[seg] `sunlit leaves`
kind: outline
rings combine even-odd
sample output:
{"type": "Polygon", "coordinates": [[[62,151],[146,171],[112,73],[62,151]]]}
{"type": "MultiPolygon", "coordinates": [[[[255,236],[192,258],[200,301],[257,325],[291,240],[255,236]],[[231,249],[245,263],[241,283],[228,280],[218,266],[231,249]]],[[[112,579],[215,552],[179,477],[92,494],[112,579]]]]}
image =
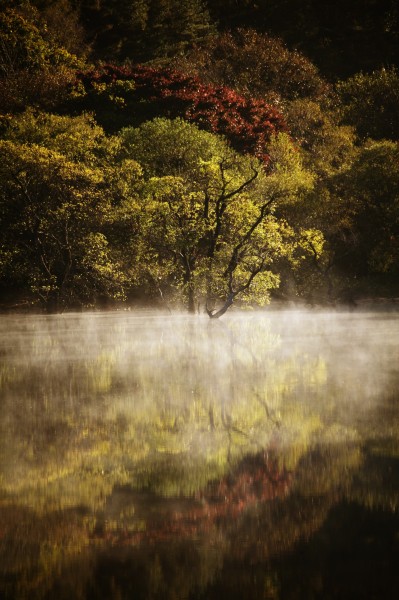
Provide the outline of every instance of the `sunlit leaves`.
{"type": "Polygon", "coordinates": [[[204,84],[199,78],[185,75],[174,70],[139,66],[121,68],[111,65],[105,65],[90,72],[80,73],[76,85],[85,89],[78,105],[87,110],[95,110],[97,119],[113,131],[120,128],[119,122],[123,118],[126,125],[132,123],[137,124],[157,116],[180,117],[199,125],[201,129],[225,136],[234,148],[240,152],[254,154],[262,160],[267,161],[267,144],[275,133],[286,129],[285,121],[279,110],[258,98],[248,98],[229,88],[204,84]],[[124,110],[123,114],[115,111],[112,104],[113,89],[117,82],[131,82],[135,85],[129,90],[122,94],[124,110]]]}
{"type": "Polygon", "coordinates": [[[106,136],[102,128],[96,124],[92,116],[82,114],[75,117],[57,115],[28,109],[23,113],[9,120],[8,126],[4,133],[4,137],[18,143],[35,144],[60,153],[72,161],[89,165],[108,164],[112,155],[119,148],[116,139],[106,136]]]}
{"type": "MultiPolygon", "coordinates": [[[[312,185],[312,176],[303,169],[300,156],[284,133],[270,141],[270,155],[267,174],[259,161],[235,153],[221,138],[203,131],[181,120],[156,119],[136,129],[126,129],[121,132],[124,153],[141,163],[147,180],[141,191],[143,198],[142,227],[145,241],[143,248],[151,251],[158,265],[163,265],[164,278],[158,270],[156,277],[176,289],[180,288],[192,312],[197,303],[211,297],[222,299],[243,294],[264,304],[268,298],[268,290],[276,286],[280,278],[269,270],[275,256],[288,255],[294,243],[294,232],[272,216],[276,206],[298,201],[300,195],[312,185]],[[259,274],[259,282],[252,289],[252,283],[259,274]]],[[[147,267],[142,259],[143,267],[152,272],[152,260],[147,267]]]]}
{"type": "Polygon", "coordinates": [[[34,298],[40,298],[45,306],[56,308],[80,295],[84,302],[90,302],[95,288],[101,293],[121,290],[121,274],[106,257],[106,242],[103,235],[95,232],[102,224],[110,211],[110,194],[104,195],[105,179],[102,170],[72,161],[60,153],[35,144],[20,144],[10,141],[0,141],[1,165],[1,226],[5,247],[13,249],[14,280],[19,281],[22,287],[28,285],[34,298]],[[97,254],[95,263],[87,257],[97,254]]]}

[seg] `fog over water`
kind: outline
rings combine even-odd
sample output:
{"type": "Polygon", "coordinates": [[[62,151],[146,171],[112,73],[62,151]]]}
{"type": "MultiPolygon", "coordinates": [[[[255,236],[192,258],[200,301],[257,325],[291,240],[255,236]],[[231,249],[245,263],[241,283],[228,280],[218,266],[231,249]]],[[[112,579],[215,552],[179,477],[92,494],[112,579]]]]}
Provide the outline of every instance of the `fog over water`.
{"type": "MultiPolygon", "coordinates": [[[[254,393],[267,395],[271,402],[281,402],[283,398],[307,404],[315,396],[322,402],[322,391],[327,385],[338,406],[346,412],[375,408],[396,380],[399,354],[399,320],[395,313],[338,313],[295,311],[231,314],[218,321],[209,320],[207,316],[166,315],[142,312],[137,314],[122,312],[75,314],[52,316],[5,316],[0,321],[2,365],[5,380],[11,369],[20,381],[32,377],[31,389],[27,386],[22,395],[46,397],[49,404],[65,399],[64,376],[68,379],[69,386],[76,384],[77,399],[70,391],[69,400],[74,402],[92,387],[99,389],[126,410],[131,410],[141,402],[162,402],[187,408],[199,397],[205,402],[245,404],[254,393]],[[51,393],[57,385],[61,388],[55,396],[51,393]]],[[[17,385],[6,390],[6,399],[18,388],[18,396],[12,399],[17,402],[24,402],[17,385]]]]}
{"type": "Polygon", "coordinates": [[[4,315],[0,320],[0,566],[0,597],[28,597],[147,598],[172,598],[178,589],[181,598],[239,597],[239,590],[249,598],[279,598],[308,597],[317,571],[320,589],[314,597],[352,597],[334,589],[341,576],[354,597],[366,597],[364,590],[374,585],[377,596],[389,598],[397,577],[394,563],[399,555],[399,314],[381,312],[271,311],[229,313],[217,321],[204,316],[152,313],[144,311],[75,313],[52,316],[4,315]],[[385,584],[340,571],[347,562],[336,547],[339,542],[354,547],[355,560],[376,560],[370,548],[384,556],[385,584]],[[379,534],[349,529],[348,522],[377,529],[379,534]],[[249,578],[256,564],[263,574],[261,596],[259,578],[249,578]],[[335,559],[314,562],[314,556],[329,557],[333,551],[335,559]]]}

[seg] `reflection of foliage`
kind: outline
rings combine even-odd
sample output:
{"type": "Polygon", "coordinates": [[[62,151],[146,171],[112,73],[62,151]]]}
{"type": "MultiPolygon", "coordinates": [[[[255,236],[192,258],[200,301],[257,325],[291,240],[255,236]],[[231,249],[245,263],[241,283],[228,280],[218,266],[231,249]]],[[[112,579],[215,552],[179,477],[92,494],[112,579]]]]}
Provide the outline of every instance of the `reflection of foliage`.
{"type": "MultiPolygon", "coordinates": [[[[180,507],[161,519],[158,514],[153,521],[147,519],[146,527],[141,528],[140,512],[132,511],[133,522],[126,522],[121,529],[119,522],[114,530],[104,524],[100,530],[101,536],[115,544],[126,544],[151,543],[189,536],[203,535],[217,527],[228,524],[229,520],[241,517],[245,512],[259,504],[286,496],[289,490],[291,476],[285,469],[279,470],[278,463],[267,451],[256,455],[247,456],[226,476],[217,481],[212,482],[204,489],[196,492],[194,501],[180,502],[180,507]]],[[[136,505],[144,504],[145,499],[138,495],[130,494],[136,505]]],[[[166,511],[169,505],[165,502],[166,511]]],[[[122,514],[126,516],[126,509],[122,514]]]]}
{"type": "MultiPolygon", "coordinates": [[[[288,459],[291,469],[308,446],[311,433],[320,427],[320,421],[312,416],[305,417],[297,407],[281,401],[299,384],[295,378],[290,382],[283,368],[276,369],[273,358],[269,353],[279,343],[265,322],[252,330],[233,320],[230,327],[205,327],[203,319],[177,330],[173,324],[160,321],[158,333],[146,339],[145,329],[138,338],[116,325],[117,344],[107,347],[95,327],[95,321],[80,320],[81,339],[79,349],[70,347],[63,333],[52,331],[51,318],[41,323],[49,328],[48,336],[42,334],[39,346],[33,336],[29,360],[22,369],[4,368],[3,390],[8,417],[7,436],[2,442],[8,456],[16,455],[20,457],[12,472],[4,471],[3,487],[10,493],[23,493],[27,501],[34,502],[35,494],[39,506],[61,502],[67,506],[77,502],[97,507],[116,483],[130,483],[138,488],[149,487],[162,495],[192,494],[213,479],[219,479],[247,453],[257,452],[273,443],[300,446],[301,451],[288,459]],[[80,362],[59,359],[77,351],[81,358],[80,362]],[[272,377],[265,371],[266,359],[273,368],[272,377]],[[249,395],[247,383],[250,372],[252,389],[249,395]],[[228,349],[222,361],[221,345],[228,349]],[[91,478],[94,482],[90,490],[86,488],[91,478]],[[81,334],[85,323],[86,335],[81,334]]],[[[285,368],[295,371],[295,363],[288,360],[285,368]]]]}
{"type": "Polygon", "coordinates": [[[0,553],[1,573],[7,573],[6,583],[0,580],[0,597],[11,598],[42,598],[51,588],[59,573],[73,561],[79,555],[81,566],[75,565],[83,584],[89,571],[90,565],[88,560],[89,524],[86,517],[73,512],[61,514],[57,512],[48,514],[44,517],[39,517],[28,509],[9,507],[2,507],[0,514],[0,553]]]}
{"type": "Polygon", "coordinates": [[[172,546],[168,543],[146,548],[144,554],[141,548],[115,549],[114,558],[112,562],[112,577],[109,571],[110,564],[108,553],[100,554],[93,576],[92,588],[94,592],[94,597],[106,600],[110,598],[129,597],[139,600],[147,600],[151,597],[155,600],[175,600],[175,598],[188,599],[196,595],[201,598],[221,570],[223,558],[224,544],[219,540],[198,541],[194,545],[190,541],[176,539],[172,546]]]}
{"type": "MultiPolygon", "coordinates": [[[[125,590],[127,562],[134,572],[140,567],[137,584],[145,598],[150,588],[158,598],[174,591],[184,577],[186,598],[199,584],[203,591],[230,560],[262,564],[315,534],[328,517],[330,507],[348,497],[368,506],[383,505],[388,511],[398,506],[395,478],[390,474],[395,467],[395,412],[387,419],[380,419],[381,402],[374,406],[378,388],[362,353],[355,357],[342,344],[343,330],[360,346],[366,345],[356,322],[350,330],[346,316],[338,318],[333,330],[330,322],[292,315],[286,332],[287,316],[279,315],[279,328],[269,315],[244,317],[232,315],[223,323],[177,316],[139,318],[135,315],[89,315],[3,319],[2,342],[12,331],[14,345],[3,344],[0,372],[2,415],[0,426],[0,560],[10,578],[9,597],[43,596],[61,576],[84,597],[91,584],[87,583],[92,573],[104,583],[105,597],[111,586],[107,573],[98,574],[111,546],[115,549],[115,589],[125,590]],[[196,562],[195,569],[188,557],[178,574],[173,570],[183,548],[196,562]],[[76,563],[83,560],[85,571],[78,583],[73,573],[76,563]],[[310,346],[297,334],[305,327],[310,346]],[[379,456],[393,456],[385,469],[379,456]],[[363,439],[369,440],[369,456],[362,447],[363,439]],[[320,350],[320,339],[329,340],[320,350]]],[[[374,367],[380,372],[392,350],[384,336],[384,349],[372,343],[374,367]]],[[[266,588],[277,594],[279,582],[276,572],[268,571],[266,588]]],[[[387,395],[384,415],[393,410],[392,396],[387,395]]],[[[244,573],[237,572],[235,581],[242,586],[244,573]]]]}
{"type": "MultiPolygon", "coordinates": [[[[338,497],[346,492],[351,487],[353,474],[362,464],[363,458],[362,453],[357,440],[349,441],[342,439],[342,441],[334,443],[322,442],[319,447],[316,445],[301,461],[296,473],[296,490],[304,497],[318,497],[329,494],[334,497],[338,497]],[[315,479],[313,468],[317,464],[318,475],[315,479]]],[[[350,437],[347,431],[343,430],[346,438],[350,437]]]]}
{"type": "Polygon", "coordinates": [[[388,453],[381,456],[366,455],[363,466],[357,474],[356,481],[356,485],[352,487],[348,496],[350,500],[355,501],[371,510],[377,509],[397,513],[399,506],[399,499],[398,458],[388,453]]]}
{"type": "Polygon", "coordinates": [[[396,567],[398,559],[397,533],[399,522],[398,515],[393,512],[370,511],[359,504],[344,502],[336,506],[332,506],[323,524],[314,534],[311,539],[298,544],[294,552],[288,554],[282,561],[278,558],[272,562],[272,567],[279,573],[280,597],[310,598],[315,597],[348,599],[355,598],[395,598],[397,586],[397,572],[396,567]]]}

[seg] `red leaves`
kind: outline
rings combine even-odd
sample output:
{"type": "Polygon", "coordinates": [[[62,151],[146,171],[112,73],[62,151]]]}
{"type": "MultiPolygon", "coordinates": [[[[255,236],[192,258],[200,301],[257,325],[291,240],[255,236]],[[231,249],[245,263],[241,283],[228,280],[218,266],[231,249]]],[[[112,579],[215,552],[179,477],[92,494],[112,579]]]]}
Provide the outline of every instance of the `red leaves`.
{"type": "MultiPolygon", "coordinates": [[[[125,545],[137,545],[141,543],[157,543],[177,538],[196,536],[203,534],[222,524],[238,518],[251,507],[280,498],[284,498],[289,493],[291,482],[291,474],[278,466],[277,460],[270,453],[262,453],[245,458],[235,471],[218,482],[214,482],[196,494],[194,506],[192,500],[187,500],[185,505],[184,501],[180,499],[181,510],[166,512],[163,519],[158,517],[154,522],[148,521],[145,530],[133,532],[126,530],[109,531],[102,534],[103,538],[114,544],[125,545]]],[[[169,501],[164,500],[166,508],[169,501]]]]}
{"type": "Polygon", "coordinates": [[[106,65],[89,73],[80,73],[78,78],[85,86],[87,93],[94,89],[95,85],[100,83],[111,84],[118,80],[133,80],[135,85],[130,102],[147,103],[149,114],[156,114],[173,118],[179,116],[198,125],[202,129],[224,135],[238,152],[253,154],[263,161],[267,162],[267,144],[275,133],[286,130],[284,119],[281,113],[261,99],[248,98],[229,88],[204,84],[196,77],[188,76],[178,72],[166,69],[160,69],[138,65],[131,68],[106,65]]]}

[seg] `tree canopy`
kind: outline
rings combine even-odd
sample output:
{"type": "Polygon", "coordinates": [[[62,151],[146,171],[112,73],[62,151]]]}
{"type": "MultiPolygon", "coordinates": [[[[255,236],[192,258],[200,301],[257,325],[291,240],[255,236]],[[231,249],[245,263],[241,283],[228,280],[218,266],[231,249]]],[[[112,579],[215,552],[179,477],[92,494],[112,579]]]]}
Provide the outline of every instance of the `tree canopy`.
{"type": "Polygon", "coordinates": [[[345,8],[345,25],[337,20],[344,7],[330,2],[322,12],[313,0],[300,7],[297,0],[286,0],[284,12],[277,2],[208,2],[204,0],[150,0],[117,2],[9,0],[0,15],[0,139],[2,146],[0,227],[2,234],[0,287],[3,306],[22,301],[56,308],[143,299],[207,309],[210,316],[220,315],[231,302],[266,303],[270,298],[335,303],[366,294],[397,295],[396,189],[398,126],[398,68],[391,51],[397,36],[397,19],[390,0],[377,7],[375,0],[359,0],[345,8]],[[372,58],[364,42],[369,35],[383,44],[372,58]],[[326,31],[326,18],[331,19],[331,30],[326,31]],[[365,51],[352,56],[354,47],[365,51]]]}
{"type": "Polygon", "coordinates": [[[285,221],[277,219],[274,214],[276,205],[298,201],[301,194],[312,185],[312,176],[301,167],[300,158],[285,135],[281,134],[269,145],[269,174],[265,172],[261,162],[253,158],[241,156],[230,148],[221,137],[205,132],[181,120],[156,119],[135,129],[126,129],[120,132],[127,155],[142,164],[146,181],[143,190],[145,251],[151,253],[147,266],[151,279],[161,286],[166,283],[183,292],[191,312],[203,298],[207,306],[219,299],[226,310],[238,296],[263,304],[268,300],[269,290],[278,284],[279,276],[271,270],[275,256],[292,253],[295,243],[295,233],[285,221]]]}

